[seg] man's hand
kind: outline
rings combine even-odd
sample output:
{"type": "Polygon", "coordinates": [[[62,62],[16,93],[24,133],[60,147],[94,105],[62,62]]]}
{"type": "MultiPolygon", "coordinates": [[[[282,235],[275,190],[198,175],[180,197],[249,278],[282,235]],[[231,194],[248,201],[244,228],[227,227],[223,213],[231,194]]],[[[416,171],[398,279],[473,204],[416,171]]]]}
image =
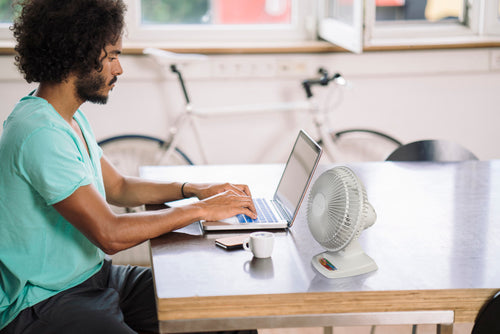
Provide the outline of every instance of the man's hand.
{"type": "Polygon", "coordinates": [[[215,185],[209,188],[214,189],[225,189],[229,186],[229,190],[217,193],[216,195],[206,198],[195,204],[196,205],[200,205],[204,212],[204,219],[208,221],[215,221],[231,217],[240,214],[245,214],[253,219],[257,218],[257,213],[252,200],[251,196],[246,193],[243,189],[249,191],[247,186],[238,187],[227,184],[223,185],[215,185]]]}

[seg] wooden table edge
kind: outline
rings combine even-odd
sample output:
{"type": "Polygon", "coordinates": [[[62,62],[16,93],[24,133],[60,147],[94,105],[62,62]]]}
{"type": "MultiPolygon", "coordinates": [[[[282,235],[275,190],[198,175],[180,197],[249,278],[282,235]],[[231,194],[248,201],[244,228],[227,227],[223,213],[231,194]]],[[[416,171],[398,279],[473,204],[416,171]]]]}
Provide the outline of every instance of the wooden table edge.
{"type": "Polygon", "coordinates": [[[160,321],[176,320],[229,318],[234,317],[277,316],[313,314],[357,313],[374,312],[397,312],[443,310],[449,310],[454,311],[456,323],[468,323],[473,322],[479,310],[499,289],[453,289],[449,290],[378,291],[340,292],[320,292],[280,294],[198,297],[158,299],[158,313],[160,321]]]}

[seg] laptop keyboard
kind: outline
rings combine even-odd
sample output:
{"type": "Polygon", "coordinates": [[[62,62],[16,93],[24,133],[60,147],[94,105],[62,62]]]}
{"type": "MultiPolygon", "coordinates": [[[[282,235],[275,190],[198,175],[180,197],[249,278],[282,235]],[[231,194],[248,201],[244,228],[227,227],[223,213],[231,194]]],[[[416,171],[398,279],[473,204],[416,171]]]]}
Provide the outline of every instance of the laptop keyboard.
{"type": "Polygon", "coordinates": [[[254,223],[273,222],[277,222],[278,218],[274,215],[268,203],[265,199],[261,198],[256,198],[253,200],[257,211],[258,216],[255,220],[251,218],[246,215],[242,214],[237,215],[238,221],[241,223],[254,223]]]}

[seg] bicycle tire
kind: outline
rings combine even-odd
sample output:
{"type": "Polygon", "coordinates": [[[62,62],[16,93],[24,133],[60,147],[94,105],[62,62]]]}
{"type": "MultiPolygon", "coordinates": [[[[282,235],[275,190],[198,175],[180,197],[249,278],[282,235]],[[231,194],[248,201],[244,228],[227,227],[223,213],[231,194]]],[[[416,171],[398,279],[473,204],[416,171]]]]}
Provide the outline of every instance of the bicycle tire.
{"type": "MultiPolygon", "coordinates": [[[[338,149],[342,153],[342,157],[339,157],[339,161],[349,162],[370,161],[382,161],[397,148],[403,145],[401,142],[392,136],[376,130],[366,129],[346,129],[340,131],[330,132],[330,136],[338,149]]],[[[322,145],[321,139],[318,144],[322,145]]]]}
{"type": "Polygon", "coordinates": [[[147,165],[156,165],[160,164],[169,165],[193,165],[192,161],[183,151],[176,147],[172,155],[167,159],[158,160],[164,152],[165,148],[165,143],[162,139],[150,136],[140,135],[121,135],[105,139],[98,142],[103,150],[104,154],[121,173],[132,176],[139,176],[139,167],[147,165]]]}
{"type": "MultiPolygon", "coordinates": [[[[141,166],[154,165],[193,165],[192,161],[183,151],[176,147],[172,154],[166,159],[157,160],[164,154],[165,148],[165,142],[161,139],[149,136],[130,134],[132,135],[123,135],[107,138],[98,142],[107,158],[122,174],[130,176],[139,176],[139,169],[141,166]]],[[[143,211],[145,207],[119,207],[111,205],[112,210],[116,213],[125,213],[143,211]]]]}

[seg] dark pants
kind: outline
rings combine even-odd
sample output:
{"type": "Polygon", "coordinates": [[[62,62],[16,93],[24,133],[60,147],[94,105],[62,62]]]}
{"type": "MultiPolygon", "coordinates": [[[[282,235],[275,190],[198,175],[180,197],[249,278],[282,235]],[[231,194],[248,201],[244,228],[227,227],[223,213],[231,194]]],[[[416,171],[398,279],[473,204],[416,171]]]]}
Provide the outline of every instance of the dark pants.
{"type": "Polygon", "coordinates": [[[82,284],[58,294],[33,306],[22,311],[8,326],[1,330],[0,334],[12,334],[16,333],[31,334],[60,334],[69,333],[73,334],[106,333],[104,334],[147,332],[158,333],[158,325],[153,280],[151,270],[147,268],[126,266],[113,266],[106,260],[101,270],[82,284]]]}
{"type": "MultiPolygon", "coordinates": [[[[101,334],[158,333],[158,323],[154,287],[151,269],[139,267],[111,265],[110,261],[105,261],[101,270],[82,284],[65,291],[22,311],[8,326],[0,330],[0,334],[101,334]]],[[[257,334],[256,330],[216,332],[220,334],[257,334]]]]}

